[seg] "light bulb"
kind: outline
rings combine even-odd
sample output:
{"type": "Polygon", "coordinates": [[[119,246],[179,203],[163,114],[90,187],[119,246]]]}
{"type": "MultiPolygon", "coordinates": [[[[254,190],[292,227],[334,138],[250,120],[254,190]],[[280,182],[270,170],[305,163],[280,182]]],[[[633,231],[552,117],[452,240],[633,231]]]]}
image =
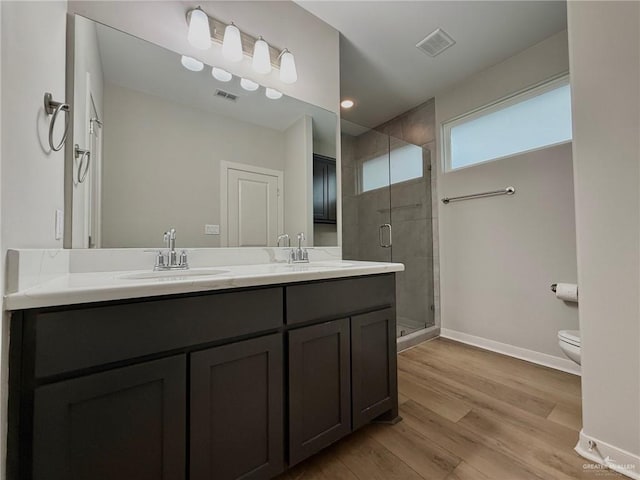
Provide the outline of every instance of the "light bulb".
{"type": "Polygon", "coordinates": [[[198,72],[204,68],[204,64],[198,60],[194,58],[187,56],[183,55],[181,58],[181,64],[187,69],[191,71],[198,72]]]}
{"type": "Polygon", "coordinates": [[[209,49],[211,45],[211,36],[209,24],[209,16],[199,7],[191,11],[191,15],[189,23],[188,34],[187,38],[190,44],[196,48],[203,50],[209,49]]]}
{"type": "Polygon", "coordinates": [[[282,92],[279,91],[275,89],[267,87],[265,91],[265,94],[267,98],[275,100],[279,99],[283,96],[282,92]]]}
{"type": "Polygon", "coordinates": [[[272,69],[271,62],[269,46],[260,36],[254,45],[252,64],[253,69],[258,73],[262,74],[266,74],[270,73],[272,69]]]}
{"type": "Polygon", "coordinates": [[[242,88],[248,91],[254,91],[258,89],[259,88],[259,84],[249,79],[243,78],[241,78],[240,84],[242,88]]]}
{"type": "Polygon", "coordinates": [[[226,26],[223,39],[222,51],[224,58],[231,62],[240,62],[243,58],[243,51],[240,31],[233,23],[226,26]]]}
{"type": "Polygon", "coordinates": [[[298,77],[297,74],[294,57],[292,53],[285,49],[281,56],[280,63],[280,79],[283,83],[291,84],[296,82],[298,77]]]}
{"type": "Polygon", "coordinates": [[[348,109],[353,107],[354,105],[354,101],[349,99],[344,99],[340,104],[342,108],[348,109]]]}
{"type": "Polygon", "coordinates": [[[232,74],[225,70],[221,68],[217,67],[213,67],[212,70],[212,76],[216,79],[222,82],[227,82],[231,80],[232,78],[232,74]]]}

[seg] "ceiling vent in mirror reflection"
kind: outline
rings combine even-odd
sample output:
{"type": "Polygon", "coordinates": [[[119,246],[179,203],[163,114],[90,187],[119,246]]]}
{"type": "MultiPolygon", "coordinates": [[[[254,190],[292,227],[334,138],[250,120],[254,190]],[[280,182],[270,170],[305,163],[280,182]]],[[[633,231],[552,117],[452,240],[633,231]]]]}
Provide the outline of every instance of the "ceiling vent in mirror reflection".
{"type": "Polygon", "coordinates": [[[237,95],[218,89],[215,92],[215,96],[227,100],[235,102],[237,99],[237,95]]]}
{"type": "Polygon", "coordinates": [[[443,30],[438,28],[426,37],[416,45],[417,48],[431,57],[435,57],[456,43],[454,39],[443,30]]]}

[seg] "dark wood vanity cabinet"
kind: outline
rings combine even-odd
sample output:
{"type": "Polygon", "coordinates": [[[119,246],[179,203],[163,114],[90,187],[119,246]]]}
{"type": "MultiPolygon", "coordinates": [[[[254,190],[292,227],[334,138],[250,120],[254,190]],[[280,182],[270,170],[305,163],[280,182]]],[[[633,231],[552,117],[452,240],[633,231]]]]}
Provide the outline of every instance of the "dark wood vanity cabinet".
{"type": "Polygon", "coordinates": [[[186,355],[178,355],[46,385],[35,389],[33,414],[33,478],[40,480],[60,480],[81,479],[104,480],[138,479],[181,480],[185,478],[185,423],[186,415],[185,380],[186,355]]]}
{"type": "Polygon", "coordinates": [[[343,437],[351,432],[351,383],[349,319],[346,318],[293,330],[288,333],[289,347],[289,464],[294,465],[343,437]]]}
{"type": "Polygon", "coordinates": [[[198,480],[269,479],[374,419],[393,420],[397,418],[394,273],[360,277],[234,290],[30,310],[13,313],[10,352],[8,479],[31,480],[198,480]]]}
{"type": "Polygon", "coordinates": [[[397,419],[397,372],[395,311],[393,307],[351,317],[351,335],[353,428],[356,429],[370,422],[386,412],[390,421],[397,419]]]}
{"type": "Polygon", "coordinates": [[[284,470],[283,338],[279,333],[196,352],[191,355],[190,416],[190,479],[195,480],[258,479],[271,478],[284,470]]]}
{"type": "Polygon", "coordinates": [[[335,224],[337,216],[337,190],[336,163],[335,159],[314,153],[313,158],[313,210],[315,223],[322,223],[335,224]]]}

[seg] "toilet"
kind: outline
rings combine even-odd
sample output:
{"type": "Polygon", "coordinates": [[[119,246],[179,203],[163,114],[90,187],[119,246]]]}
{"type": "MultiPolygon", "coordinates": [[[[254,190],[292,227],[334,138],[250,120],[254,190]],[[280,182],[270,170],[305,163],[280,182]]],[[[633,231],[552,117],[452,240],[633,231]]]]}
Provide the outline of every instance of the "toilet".
{"type": "Polygon", "coordinates": [[[577,330],[563,330],[558,332],[559,346],[566,356],[579,365],[581,364],[581,347],[580,332],[577,330]]]}

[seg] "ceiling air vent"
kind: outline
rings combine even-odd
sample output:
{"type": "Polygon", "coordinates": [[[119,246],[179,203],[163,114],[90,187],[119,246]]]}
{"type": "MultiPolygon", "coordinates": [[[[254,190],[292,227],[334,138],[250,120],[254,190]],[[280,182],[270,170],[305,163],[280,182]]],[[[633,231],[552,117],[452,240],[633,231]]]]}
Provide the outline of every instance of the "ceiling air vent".
{"type": "Polygon", "coordinates": [[[435,57],[451,46],[455,44],[455,40],[449,36],[446,32],[439,28],[438,28],[417,44],[416,47],[431,57],[435,57]]]}
{"type": "Polygon", "coordinates": [[[218,89],[215,92],[215,96],[218,97],[231,101],[235,102],[237,99],[237,95],[218,89]]]}

